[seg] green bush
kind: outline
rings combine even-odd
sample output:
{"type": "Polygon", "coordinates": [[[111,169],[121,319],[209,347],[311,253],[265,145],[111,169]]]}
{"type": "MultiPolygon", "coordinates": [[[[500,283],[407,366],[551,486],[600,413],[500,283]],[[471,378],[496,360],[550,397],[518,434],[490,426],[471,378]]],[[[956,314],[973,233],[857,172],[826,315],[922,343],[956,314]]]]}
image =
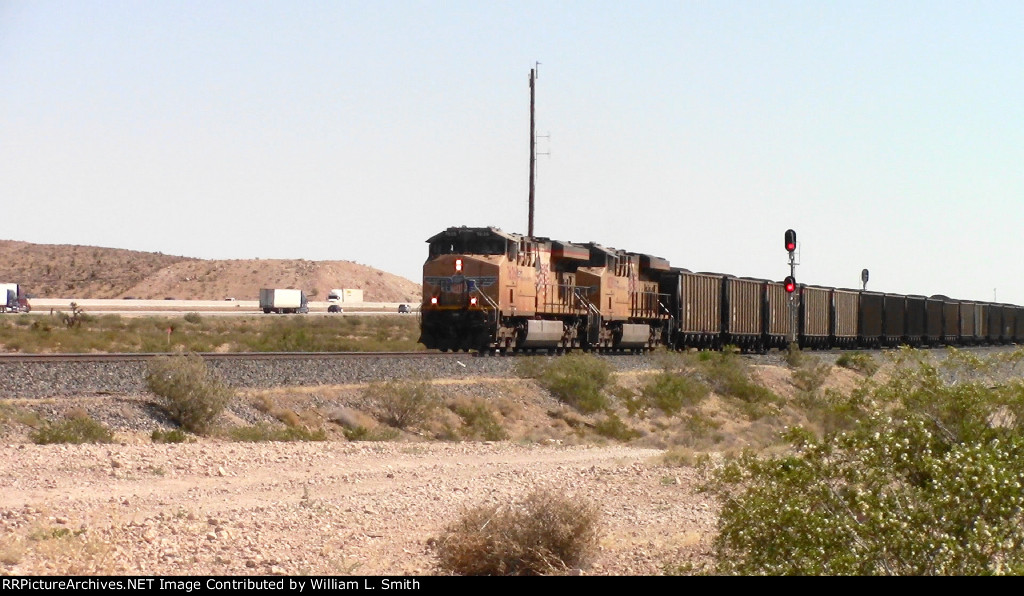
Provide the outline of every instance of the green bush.
{"type": "Polygon", "coordinates": [[[787,364],[790,368],[797,368],[803,365],[805,360],[805,355],[797,343],[791,343],[785,352],[784,357],[787,364]]]}
{"type": "Polygon", "coordinates": [[[675,374],[667,372],[661,372],[641,390],[641,396],[645,404],[657,408],[670,415],[674,415],[684,408],[696,405],[710,393],[709,387],[695,378],[689,376],[684,373],[675,374]]]}
{"type": "Polygon", "coordinates": [[[163,399],[163,404],[169,415],[186,430],[198,434],[206,434],[212,429],[216,419],[223,411],[234,395],[232,390],[221,381],[217,375],[208,368],[202,358],[194,353],[187,356],[160,356],[150,362],[146,376],[146,380],[149,390],[163,399]]]}
{"type": "Polygon", "coordinates": [[[438,565],[443,572],[463,575],[543,575],[565,573],[585,562],[597,546],[598,510],[594,505],[582,499],[569,497],[551,490],[532,492],[521,504],[479,506],[464,512],[459,520],[451,524],[436,541],[438,565]]]}
{"type": "Polygon", "coordinates": [[[1024,406],[1024,386],[1017,380],[1008,383],[980,374],[969,382],[944,380],[942,369],[911,353],[891,378],[859,403],[870,412],[849,429],[819,439],[801,428],[787,434],[795,450],[788,455],[765,458],[748,453],[720,468],[710,488],[723,500],[715,546],[717,572],[738,574],[861,575],[979,575],[1024,573],[1024,406]]]}
{"type": "Polygon", "coordinates": [[[432,418],[441,405],[441,398],[432,383],[425,381],[398,380],[371,384],[364,389],[363,398],[369,409],[377,420],[399,429],[405,429],[416,426],[421,426],[432,418]]]}
{"type": "Polygon", "coordinates": [[[202,317],[199,313],[195,312],[189,312],[183,317],[186,322],[194,324],[202,324],[202,317]]]}
{"type": "Polygon", "coordinates": [[[701,352],[701,366],[702,372],[715,392],[721,395],[732,396],[750,404],[761,405],[775,402],[779,399],[772,391],[751,381],[748,376],[746,363],[732,352],[722,350],[722,352],[701,352]]]}
{"type": "Polygon", "coordinates": [[[605,409],[608,405],[608,400],[603,392],[611,382],[612,367],[606,361],[591,354],[571,354],[552,360],[546,364],[538,377],[539,384],[553,394],[557,399],[574,407],[584,413],[592,413],[605,409]]]}
{"type": "Polygon", "coordinates": [[[813,357],[806,356],[801,359],[800,366],[792,372],[792,381],[794,385],[800,392],[810,395],[815,395],[827,379],[831,370],[831,366],[825,363],[819,361],[813,357]]]}
{"type": "Polygon", "coordinates": [[[643,436],[641,432],[631,427],[624,422],[614,413],[610,413],[605,418],[594,425],[595,431],[602,436],[620,441],[628,441],[643,436]]]}
{"type": "Polygon", "coordinates": [[[399,434],[398,430],[384,426],[371,429],[364,426],[356,426],[343,429],[343,433],[347,440],[352,441],[390,441],[396,439],[399,434]]]}
{"type": "Polygon", "coordinates": [[[836,361],[836,365],[842,367],[859,372],[867,376],[871,376],[878,370],[879,366],[872,355],[862,352],[846,352],[839,356],[836,361]]]}
{"type": "Polygon", "coordinates": [[[29,438],[34,444],[57,444],[68,443],[72,444],[93,443],[111,443],[115,440],[112,431],[104,425],[85,415],[75,415],[63,421],[54,423],[50,422],[46,423],[40,428],[30,433],[29,438]]]}
{"type": "Polygon", "coordinates": [[[165,444],[182,443],[188,441],[189,439],[185,432],[179,429],[173,429],[168,431],[164,431],[160,429],[155,429],[151,434],[151,439],[153,443],[165,444]]]}

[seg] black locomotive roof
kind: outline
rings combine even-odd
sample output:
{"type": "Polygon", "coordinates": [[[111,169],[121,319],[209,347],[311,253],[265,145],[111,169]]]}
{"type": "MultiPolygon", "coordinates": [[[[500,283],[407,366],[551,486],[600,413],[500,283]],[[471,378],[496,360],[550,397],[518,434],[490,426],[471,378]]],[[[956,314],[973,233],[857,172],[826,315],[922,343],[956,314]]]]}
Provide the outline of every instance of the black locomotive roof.
{"type": "Polygon", "coordinates": [[[499,228],[493,227],[472,227],[463,226],[459,227],[451,227],[433,236],[425,241],[428,243],[459,236],[463,237],[470,236],[483,237],[491,235],[518,242],[522,237],[521,235],[508,233],[503,231],[499,228]]]}

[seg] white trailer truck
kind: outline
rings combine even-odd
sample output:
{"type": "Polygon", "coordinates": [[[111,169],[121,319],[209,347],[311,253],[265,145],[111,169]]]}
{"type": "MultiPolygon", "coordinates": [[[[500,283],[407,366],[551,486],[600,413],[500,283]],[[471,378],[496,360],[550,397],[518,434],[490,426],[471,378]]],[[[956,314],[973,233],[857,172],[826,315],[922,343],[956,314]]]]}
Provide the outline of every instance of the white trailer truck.
{"type": "Polygon", "coordinates": [[[363,289],[332,289],[327,296],[327,302],[363,302],[363,289]]]}
{"type": "Polygon", "coordinates": [[[0,313],[7,312],[24,312],[26,313],[30,311],[30,305],[19,284],[15,283],[0,283],[0,313]]]}
{"type": "Polygon", "coordinates": [[[302,290],[294,289],[260,289],[260,296],[259,305],[265,314],[276,313],[308,313],[308,300],[305,294],[302,290]]]}

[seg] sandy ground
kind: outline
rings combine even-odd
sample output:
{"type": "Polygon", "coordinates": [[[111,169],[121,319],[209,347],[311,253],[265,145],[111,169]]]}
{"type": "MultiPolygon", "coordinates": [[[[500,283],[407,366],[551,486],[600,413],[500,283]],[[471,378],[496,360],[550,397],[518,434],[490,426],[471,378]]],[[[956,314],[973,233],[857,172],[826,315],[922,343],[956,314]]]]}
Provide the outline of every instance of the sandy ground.
{"type": "Polygon", "coordinates": [[[598,447],[497,443],[211,443],[184,444],[64,445],[7,444],[0,448],[5,489],[0,492],[0,574],[149,574],[160,575],[283,574],[436,575],[433,539],[467,507],[483,504],[511,504],[533,490],[547,488],[597,504],[601,512],[600,548],[576,574],[657,574],[706,559],[715,523],[714,504],[694,490],[698,480],[694,469],[664,467],[658,460],[661,451],[623,446],[598,447]]]}

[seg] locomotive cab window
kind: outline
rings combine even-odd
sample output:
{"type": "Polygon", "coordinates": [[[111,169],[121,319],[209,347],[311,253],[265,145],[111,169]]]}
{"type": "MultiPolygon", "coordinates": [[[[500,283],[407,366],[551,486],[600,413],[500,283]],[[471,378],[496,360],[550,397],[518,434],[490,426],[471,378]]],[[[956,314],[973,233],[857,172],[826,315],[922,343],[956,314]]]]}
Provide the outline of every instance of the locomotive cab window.
{"type": "Polygon", "coordinates": [[[441,239],[430,244],[430,256],[436,256],[451,254],[503,255],[506,251],[506,243],[503,238],[469,238],[441,239]]]}

